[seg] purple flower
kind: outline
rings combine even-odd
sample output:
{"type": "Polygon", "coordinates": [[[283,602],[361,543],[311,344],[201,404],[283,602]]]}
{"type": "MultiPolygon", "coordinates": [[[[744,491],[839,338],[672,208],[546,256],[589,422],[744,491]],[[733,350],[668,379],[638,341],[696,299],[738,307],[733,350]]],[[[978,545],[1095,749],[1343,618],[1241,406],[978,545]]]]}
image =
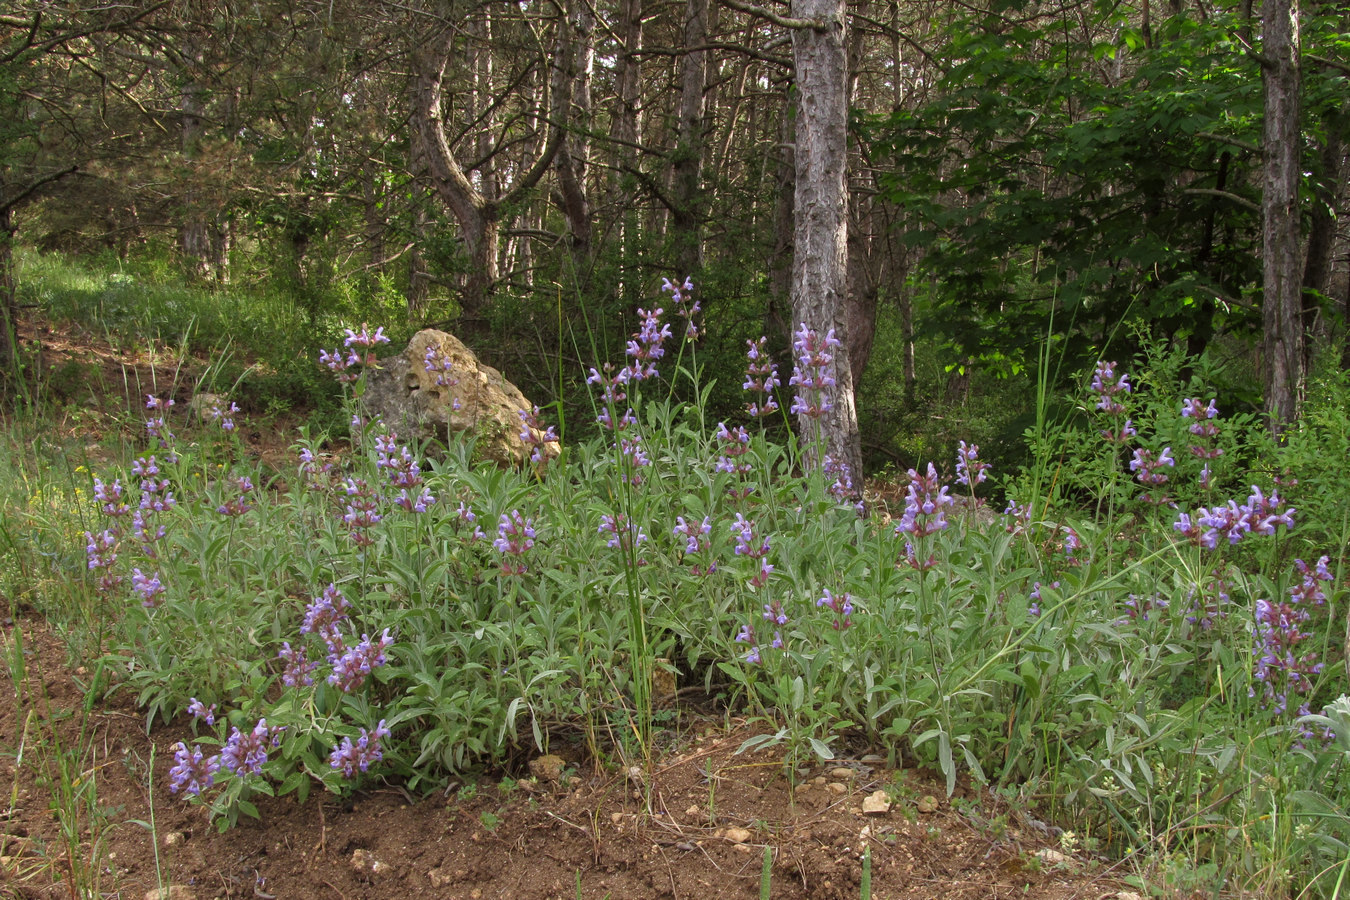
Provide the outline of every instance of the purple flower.
{"type": "Polygon", "coordinates": [[[317,663],[309,660],[303,647],[292,648],[288,642],[283,642],[282,649],[278,652],[278,656],[285,664],[281,680],[286,687],[304,687],[313,685],[314,681],[312,673],[317,667],[317,663]]]}
{"type": "Polygon", "coordinates": [[[762,616],[765,620],[777,625],[782,626],[786,625],[789,620],[779,601],[773,601],[772,603],[764,604],[762,616]]]}
{"type": "Polygon", "coordinates": [[[399,496],[394,499],[394,503],[405,510],[417,513],[425,513],[431,505],[436,504],[436,498],[427,487],[423,487],[420,494],[414,497],[409,494],[407,490],[401,490],[399,496]]]}
{"type": "Polygon", "coordinates": [[[1215,400],[1211,399],[1206,407],[1198,398],[1186,398],[1183,402],[1181,414],[1183,418],[1188,418],[1192,420],[1189,430],[1191,434],[1205,438],[1214,438],[1218,433],[1218,428],[1209,421],[1217,417],[1218,413],[1215,400]]]}
{"type": "Polygon", "coordinates": [[[168,410],[175,404],[172,399],[161,400],[152,395],[147,395],[148,399],[145,407],[160,414],[149,418],[146,423],[148,437],[160,439],[161,443],[173,440],[174,436],[168,426],[168,410]]]}
{"type": "Polygon", "coordinates": [[[334,670],[328,677],[328,683],[347,693],[357,690],[363,685],[366,678],[374,669],[385,664],[388,659],[385,652],[394,641],[386,627],[379,639],[372,642],[368,634],[363,634],[361,640],[356,647],[351,648],[341,655],[334,664],[334,670]]]}
{"type": "Polygon", "coordinates": [[[422,485],[421,468],[413,458],[408,447],[397,443],[397,435],[391,432],[376,436],[375,447],[377,454],[377,468],[384,469],[392,485],[401,488],[414,488],[422,485]]]}
{"type": "Polygon", "coordinates": [[[150,576],[146,576],[140,568],[133,568],[132,583],[133,589],[141,595],[143,606],[148,609],[156,607],[158,603],[156,598],[165,593],[165,589],[160,580],[158,572],[150,576]]]}
{"type": "Polygon", "coordinates": [[[948,487],[942,484],[934,465],[930,462],[924,475],[913,469],[908,470],[910,482],[906,490],[906,507],[901,519],[895,530],[897,534],[910,534],[916,537],[922,537],[948,528],[945,509],[954,503],[948,492],[948,487]]]}
{"type": "Polygon", "coordinates": [[[209,707],[193,696],[190,701],[186,711],[195,719],[201,720],[208,726],[214,726],[215,722],[215,718],[216,704],[212,703],[209,707]]]}
{"type": "Polygon", "coordinates": [[[620,439],[620,454],[624,464],[621,470],[621,481],[635,485],[642,484],[643,478],[638,470],[650,466],[651,462],[642,446],[640,434],[633,434],[620,439]]]}
{"type": "Polygon", "coordinates": [[[245,733],[234,727],[220,754],[220,765],[232,774],[241,777],[261,774],[262,768],[266,762],[269,743],[277,739],[269,729],[264,718],[259,720],[251,732],[245,733]]]}
{"type": "Polygon", "coordinates": [[[955,483],[973,487],[987,480],[987,470],[991,467],[977,458],[979,449],[978,445],[972,444],[968,446],[964,441],[959,441],[956,467],[957,475],[955,483]]]}
{"type": "Polygon", "coordinates": [[[770,541],[765,537],[761,542],[756,536],[754,523],[748,520],[740,513],[736,513],[735,521],[729,526],[736,538],[735,554],[756,559],[766,557],[770,550],[770,541]]]}
{"type": "Polygon", "coordinates": [[[199,796],[213,785],[214,777],[220,766],[220,757],[215,755],[205,759],[201,746],[194,745],[190,751],[184,742],[179,742],[174,745],[174,764],[169,771],[171,793],[182,791],[199,796]]]}
{"type": "Polygon", "coordinates": [[[114,530],[105,530],[97,535],[85,531],[87,561],[88,569],[111,568],[117,560],[118,535],[114,530]]]}
{"type": "Polygon", "coordinates": [[[335,747],[330,755],[330,766],[349,779],[355,776],[358,771],[366,772],[371,764],[382,759],[381,740],[390,736],[390,731],[382,718],[374,731],[361,730],[357,741],[353,743],[349,737],[344,737],[341,743],[335,747]]]}
{"type": "Polygon", "coordinates": [[[246,476],[238,476],[234,480],[236,495],[227,500],[216,509],[219,514],[229,517],[237,517],[253,509],[254,505],[249,502],[249,497],[254,490],[254,486],[250,478],[246,476]]]}
{"type": "Polygon", "coordinates": [[[684,517],[678,515],[673,533],[676,537],[685,536],[685,554],[694,554],[708,548],[707,536],[711,533],[710,517],[705,516],[701,523],[696,523],[692,520],[686,521],[684,517]]]}
{"type": "Polygon", "coordinates": [[[616,374],[612,374],[613,368],[612,364],[604,363],[600,372],[592,366],[586,383],[600,385],[602,389],[602,407],[607,410],[611,408],[617,408],[619,403],[627,399],[627,394],[623,389],[629,380],[630,374],[627,368],[620,369],[616,374]]]}
{"type": "MultiPolygon", "coordinates": [[[[1325,595],[1320,585],[1333,579],[1327,567],[1328,559],[1324,555],[1313,568],[1300,560],[1294,561],[1300,577],[1300,582],[1289,589],[1289,602],[1277,604],[1263,599],[1257,600],[1255,608],[1253,677],[1261,684],[1260,693],[1264,705],[1270,707],[1278,715],[1286,711],[1290,694],[1311,694],[1313,690],[1312,676],[1320,674],[1323,667],[1316,652],[1303,649],[1314,635],[1301,627],[1311,618],[1306,605],[1325,603],[1325,595]]],[[[1255,697],[1258,692],[1254,686],[1249,693],[1255,697]]]]}
{"type": "Polygon", "coordinates": [[[379,497],[362,478],[348,478],[342,488],[348,499],[342,521],[348,527],[351,539],[359,546],[371,546],[375,541],[366,533],[381,521],[384,517],[379,511],[379,497]]]}
{"type": "Polygon", "coordinates": [[[493,543],[494,548],[505,556],[502,562],[502,573],[509,575],[522,575],[527,569],[521,557],[534,546],[536,535],[533,520],[525,517],[517,510],[513,510],[508,514],[501,514],[498,526],[498,536],[493,543]]]}
{"type": "Polygon", "coordinates": [[[1133,458],[1129,465],[1130,470],[1136,473],[1136,479],[1141,483],[1146,485],[1157,486],[1164,484],[1169,480],[1168,475],[1161,471],[1165,467],[1173,467],[1175,462],[1171,455],[1171,447],[1166,447],[1155,457],[1151,451],[1144,448],[1139,448],[1134,451],[1133,458]]]}
{"type": "Polygon", "coordinates": [[[834,480],[827,489],[828,493],[841,503],[851,503],[856,513],[861,516],[864,512],[864,506],[861,493],[855,486],[852,478],[850,466],[842,460],[836,460],[831,454],[827,454],[822,461],[822,471],[827,476],[834,476],[834,480]]]}
{"type": "Polygon", "coordinates": [[[664,310],[658,307],[649,312],[640,308],[636,311],[642,318],[642,324],[639,330],[628,343],[626,353],[632,361],[627,368],[630,380],[639,381],[658,376],[658,372],[654,363],[664,355],[663,342],[672,335],[669,324],[662,325],[660,318],[664,310]]]}
{"type": "Polygon", "coordinates": [[[750,436],[742,425],[731,429],[723,422],[719,422],[716,436],[722,443],[721,453],[715,467],[716,471],[737,474],[746,474],[751,470],[751,466],[740,459],[749,451],[750,436]]]}
{"type": "Polygon", "coordinates": [[[558,442],[559,438],[552,425],[545,427],[539,419],[540,411],[536,404],[531,410],[517,410],[522,422],[522,429],[518,436],[524,444],[532,448],[530,462],[537,466],[547,462],[548,458],[544,449],[547,444],[558,442]]]}
{"type": "Polygon", "coordinates": [[[369,349],[381,343],[389,343],[389,338],[384,335],[382,326],[377,328],[373,334],[369,332],[366,323],[362,323],[360,333],[348,328],[344,329],[346,337],[343,345],[349,348],[355,347],[365,349],[369,349]]]}
{"type": "Polygon", "coordinates": [[[98,477],[94,477],[94,494],[96,501],[102,504],[101,509],[105,515],[114,518],[124,515],[129,511],[127,504],[123,502],[123,486],[120,479],[113,481],[111,485],[103,483],[98,477]]]}
{"type": "Polygon", "coordinates": [[[336,624],[346,617],[350,604],[346,596],[331,582],[324,591],[307,606],[304,619],[299,629],[300,634],[319,633],[324,626],[336,624]]]}
{"type": "Polygon", "coordinates": [[[606,541],[608,547],[630,549],[647,541],[648,537],[637,524],[629,521],[627,516],[621,513],[612,515],[606,514],[602,516],[602,522],[597,531],[601,534],[607,534],[611,535],[606,541]]]}
{"type": "Polygon", "coordinates": [[[844,630],[851,626],[851,619],[854,609],[851,594],[847,592],[837,596],[828,589],[824,589],[821,596],[816,603],[817,608],[824,607],[830,609],[834,615],[833,626],[835,630],[844,630]]]}
{"type": "Polygon", "coordinates": [[[661,290],[670,294],[680,313],[688,322],[686,330],[686,338],[691,341],[697,340],[700,335],[700,330],[694,321],[694,317],[701,311],[701,304],[692,298],[694,288],[691,278],[687,277],[682,285],[675,286],[667,279],[663,277],[661,290]]]}
{"type": "Polygon", "coordinates": [[[796,389],[790,413],[816,419],[832,409],[828,391],[837,384],[833,374],[833,355],[831,351],[841,345],[832,327],[823,338],[814,330],[801,323],[794,337],[793,346],[796,364],[788,383],[796,389]]]}
{"type": "Polygon", "coordinates": [[[1095,369],[1090,389],[1098,396],[1097,409],[1113,416],[1121,415],[1126,411],[1124,405],[1115,399],[1117,395],[1131,393],[1127,375],[1122,375],[1116,380],[1114,368],[1117,363],[1098,360],[1095,369]]]}
{"type": "MultiPolygon", "coordinates": [[[[442,387],[454,387],[458,385],[458,378],[453,375],[454,363],[452,357],[441,352],[439,348],[433,345],[428,347],[424,356],[424,370],[435,375],[435,385],[442,387]]],[[[456,396],[451,399],[451,411],[459,411],[462,407],[461,399],[456,396]]]]}
{"type": "Polygon", "coordinates": [[[776,367],[764,351],[767,338],[761,337],[756,341],[747,340],[747,354],[748,362],[746,379],[742,388],[754,396],[758,394],[758,399],[753,399],[749,405],[749,414],[753,417],[764,417],[774,412],[780,407],[774,397],[774,389],[781,385],[776,367]]]}
{"type": "Polygon", "coordinates": [[[360,356],[352,350],[344,355],[342,349],[336,349],[332,351],[321,350],[319,354],[319,363],[332,371],[339,382],[344,383],[356,382],[360,374],[353,369],[361,364],[362,360],[360,356]]]}
{"type": "Polygon", "coordinates": [[[215,400],[207,411],[208,418],[219,424],[220,428],[227,433],[233,432],[236,427],[232,417],[241,410],[236,403],[230,402],[228,407],[223,407],[220,400],[215,400]]]}

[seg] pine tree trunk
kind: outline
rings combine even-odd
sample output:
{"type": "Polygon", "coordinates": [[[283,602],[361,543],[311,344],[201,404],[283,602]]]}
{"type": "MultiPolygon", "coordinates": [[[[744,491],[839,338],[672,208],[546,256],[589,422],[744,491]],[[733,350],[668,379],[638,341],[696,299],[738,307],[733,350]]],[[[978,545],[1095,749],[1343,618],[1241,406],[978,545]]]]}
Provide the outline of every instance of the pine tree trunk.
{"type": "Polygon", "coordinates": [[[1262,47],[1264,92],[1263,299],[1263,350],[1265,369],[1265,409],[1269,428],[1277,433],[1296,419],[1303,372],[1301,310],[1302,259],[1298,194],[1300,171],[1300,115],[1299,30],[1296,0],[1265,0],[1262,12],[1262,47]]]}
{"type": "Polygon", "coordinates": [[[841,343],[835,351],[835,386],[831,392],[829,413],[816,422],[800,419],[808,466],[821,464],[818,451],[848,465],[856,480],[861,473],[861,457],[846,320],[847,284],[847,192],[846,188],[848,87],[845,33],[845,5],[843,0],[797,0],[791,5],[794,18],[811,20],[820,24],[820,28],[798,28],[793,31],[794,63],[798,101],[795,153],[793,296],[794,328],[803,324],[823,335],[833,328],[841,343]],[[812,433],[819,427],[820,448],[813,446],[812,433]]]}

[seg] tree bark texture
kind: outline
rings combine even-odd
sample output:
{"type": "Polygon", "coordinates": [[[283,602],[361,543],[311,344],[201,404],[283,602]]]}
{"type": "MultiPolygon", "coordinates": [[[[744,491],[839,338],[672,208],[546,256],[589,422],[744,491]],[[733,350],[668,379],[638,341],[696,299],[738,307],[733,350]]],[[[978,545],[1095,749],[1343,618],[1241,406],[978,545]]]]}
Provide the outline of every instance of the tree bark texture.
{"type": "Polygon", "coordinates": [[[1265,368],[1265,410],[1269,427],[1277,433],[1296,419],[1303,373],[1302,280],[1302,260],[1298,193],[1300,173],[1300,90],[1298,13],[1296,0],[1264,0],[1262,12],[1262,45],[1264,100],[1263,283],[1263,352],[1265,368]]]}
{"type": "Polygon", "coordinates": [[[565,58],[554,72],[553,101],[555,121],[568,121],[570,126],[560,145],[555,162],[557,171],[560,206],[567,221],[573,261],[582,284],[592,246],[591,204],[586,183],[590,149],[588,133],[591,123],[591,83],[594,65],[593,35],[596,22],[591,5],[577,1],[567,17],[569,36],[565,58]]]}
{"type": "Polygon", "coordinates": [[[803,324],[823,335],[834,328],[841,345],[835,349],[835,386],[830,392],[830,411],[816,422],[801,416],[800,424],[808,465],[820,465],[814,440],[818,435],[821,449],[837,462],[847,463],[856,478],[861,471],[861,451],[854,395],[846,317],[847,291],[847,149],[848,75],[844,0],[797,0],[792,5],[792,17],[818,22],[819,28],[798,28],[793,31],[794,67],[798,99],[795,150],[793,297],[794,328],[803,324]]]}
{"type": "Polygon", "coordinates": [[[707,51],[690,49],[707,43],[709,8],[709,0],[688,0],[684,36],[685,54],[682,61],[677,140],[672,167],[672,225],[678,278],[697,275],[702,265],[701,215],[701,197],[707,77],[707,51]]]}

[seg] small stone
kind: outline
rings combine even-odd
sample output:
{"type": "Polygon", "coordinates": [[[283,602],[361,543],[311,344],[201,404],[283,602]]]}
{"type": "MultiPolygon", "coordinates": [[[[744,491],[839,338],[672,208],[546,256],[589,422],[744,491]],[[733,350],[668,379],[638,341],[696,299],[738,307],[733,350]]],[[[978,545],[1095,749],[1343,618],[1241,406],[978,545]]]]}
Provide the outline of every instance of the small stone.
{"type": "Polygon", "coordinates": [[[865,797],[862,803],[862,812],[866,815],[880,815],[888,813],[893,802],[885,790],[878,790],[865,797]]]}
{"type": "Polygon", "coordinates": [[[186,836],[183,832],[177,831],[173,831],[166,834],[163,839],[163,843],[165,847],[173,847],[181,845],[186,842],[186,836]]]}
{"type": "Polygon", "coordinates": [[[848,789],[846,785],[838,782],[831,782],[826,785],[826,790],[831,793],[837,795],[843,795],[847,793],[848,789]]]}
{"type": "Polygon", "coordinates": [[[920,813],[929,814],[935,812],[938,808],[939,804],[937,799],[931,795],[924,795],[917,803],[917,808],[920,813]]]}
{"type": "Polygon", "coordinates": [[[826,784],[827,780],[824,776],[817,776],[812,779],[811,783],[818,785],[822,785],[826,784]]]}
{"type": "Polygon", "coordinates": [[[1139,893],[1131,891],[1121,891],[1104,898],[1104,900],[1143,900],[1143,897],[1139,893]]]}
{"type": "Polygon", "coordinates": [[[1068,868],[1073,866],[1074,860],[1067,855],[1057,850],[1050,848],[1045,848],[1037,851],[1036,856],[1043,866],[1068,868]]]}
{"type": "Polygon", "coordinates": [[[611,824],[618,826],[622,822],[624,815],[620,812],[614,812],[610,814],[611,824]]]}
{"type": "Polygon", "coordinates": [[[733,846],[733,850],[746,854],[752,853],[752,848],[747,844],[742,843],[738,843],[733,846]]]}
{"type": "Polygon", "coordinates": [[[641,785],[644,781],[644,774],[641,766],[629,766],[626,773],[629,780],[635,784],[641,785]]]}
{"type": "Polygon", "coordinates": [[[723,838],[728,841],[739,844],[744,844],[752,839],[753,834],[750,830],[740,827],[729,827],[723,833],[723,838]]]}
{"type": "Polygon", "coordinates": [[[350,863],[357,876],[366,879],[387,874],[390,870],[389,866],[375,857],[372,852],[359,848],[353,852],[350,863]]]}
{"type": "Polygon", "coordinates": [[[531,774],[542,782],[553,783],[559,782],[566,767],[566,761],[553,753],[535,758],[529,762],[528,767],[531,774]]]}
{"type": "Polygon", "coordinates": [[[857,774],[857,770],[846,767],[838,767],[833,769],[829,773],[830,777],[842,780],[849,780],[855,778],[857,774]]]}
{"type": "Polygon", "coordinates": [[[686,815],[690,817],[697,817],[700,815],[701,811],[700,807],[696,805],[690,805],[686,811],[686,815]]]}
{"type": "Polygon", "coordinates": [[[168,887],[152,889],[145,893],[144,900],[195,900],[195,896],[188,887],[181,885],[173,885],[168,887]]]}
{"type": "Polygon", "coordinates": [[[808,791],[812,787],[811,783],[807,782],[800,785],[796,788],[797,792],[800,793],[808,791]]]}

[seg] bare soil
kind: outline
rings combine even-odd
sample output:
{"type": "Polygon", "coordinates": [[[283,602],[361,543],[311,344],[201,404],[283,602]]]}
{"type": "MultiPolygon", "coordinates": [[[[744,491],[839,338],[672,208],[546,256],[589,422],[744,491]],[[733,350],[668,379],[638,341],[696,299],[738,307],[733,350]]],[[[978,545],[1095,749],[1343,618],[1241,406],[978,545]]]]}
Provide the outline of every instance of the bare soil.
{"type": "Polygon", "coordinates": [[[764,850],[771,852],[773,898],[858,898],[864,848],[871,848],[872,896],[884,898],[1099,900],[1123,890],[1110,865],[1084,856],[1059,856],[1055,831],[966,787],[948,801],[942,784],[925,773],[889,771],[876,760],[842,760],[811,771],[795,790],[775,752],[736,753],[751,731],[736,721],[691,718],[642,780],[569,751],[560,778],[483,776],[426,797],[413,797],[393,782],[344,799],[313,793],[303,805],[287,798],[260,803],[261,816],[220,834],[204,810],[167,791],[172,744],[191,737],[185,722],[146,730],[139,711],[117,696],[84,712],[83,669],[69,669],[62,644],[40,618],[27,617],[3,627],[6,648],[21,627],[29,676],[21,697],[0,691],[0,842],[0,898],[73,898],[72,855],[88,897],[141,898],[173,885],[182,898],[542,898],[759,898],[764,850]],[[96,781],[98,805],[63,803],[56,743],[65,749],[76,787],[96,781]],[[863,798],[887,788],[896,800],[886,813],[864,814],[863,798]]]}

